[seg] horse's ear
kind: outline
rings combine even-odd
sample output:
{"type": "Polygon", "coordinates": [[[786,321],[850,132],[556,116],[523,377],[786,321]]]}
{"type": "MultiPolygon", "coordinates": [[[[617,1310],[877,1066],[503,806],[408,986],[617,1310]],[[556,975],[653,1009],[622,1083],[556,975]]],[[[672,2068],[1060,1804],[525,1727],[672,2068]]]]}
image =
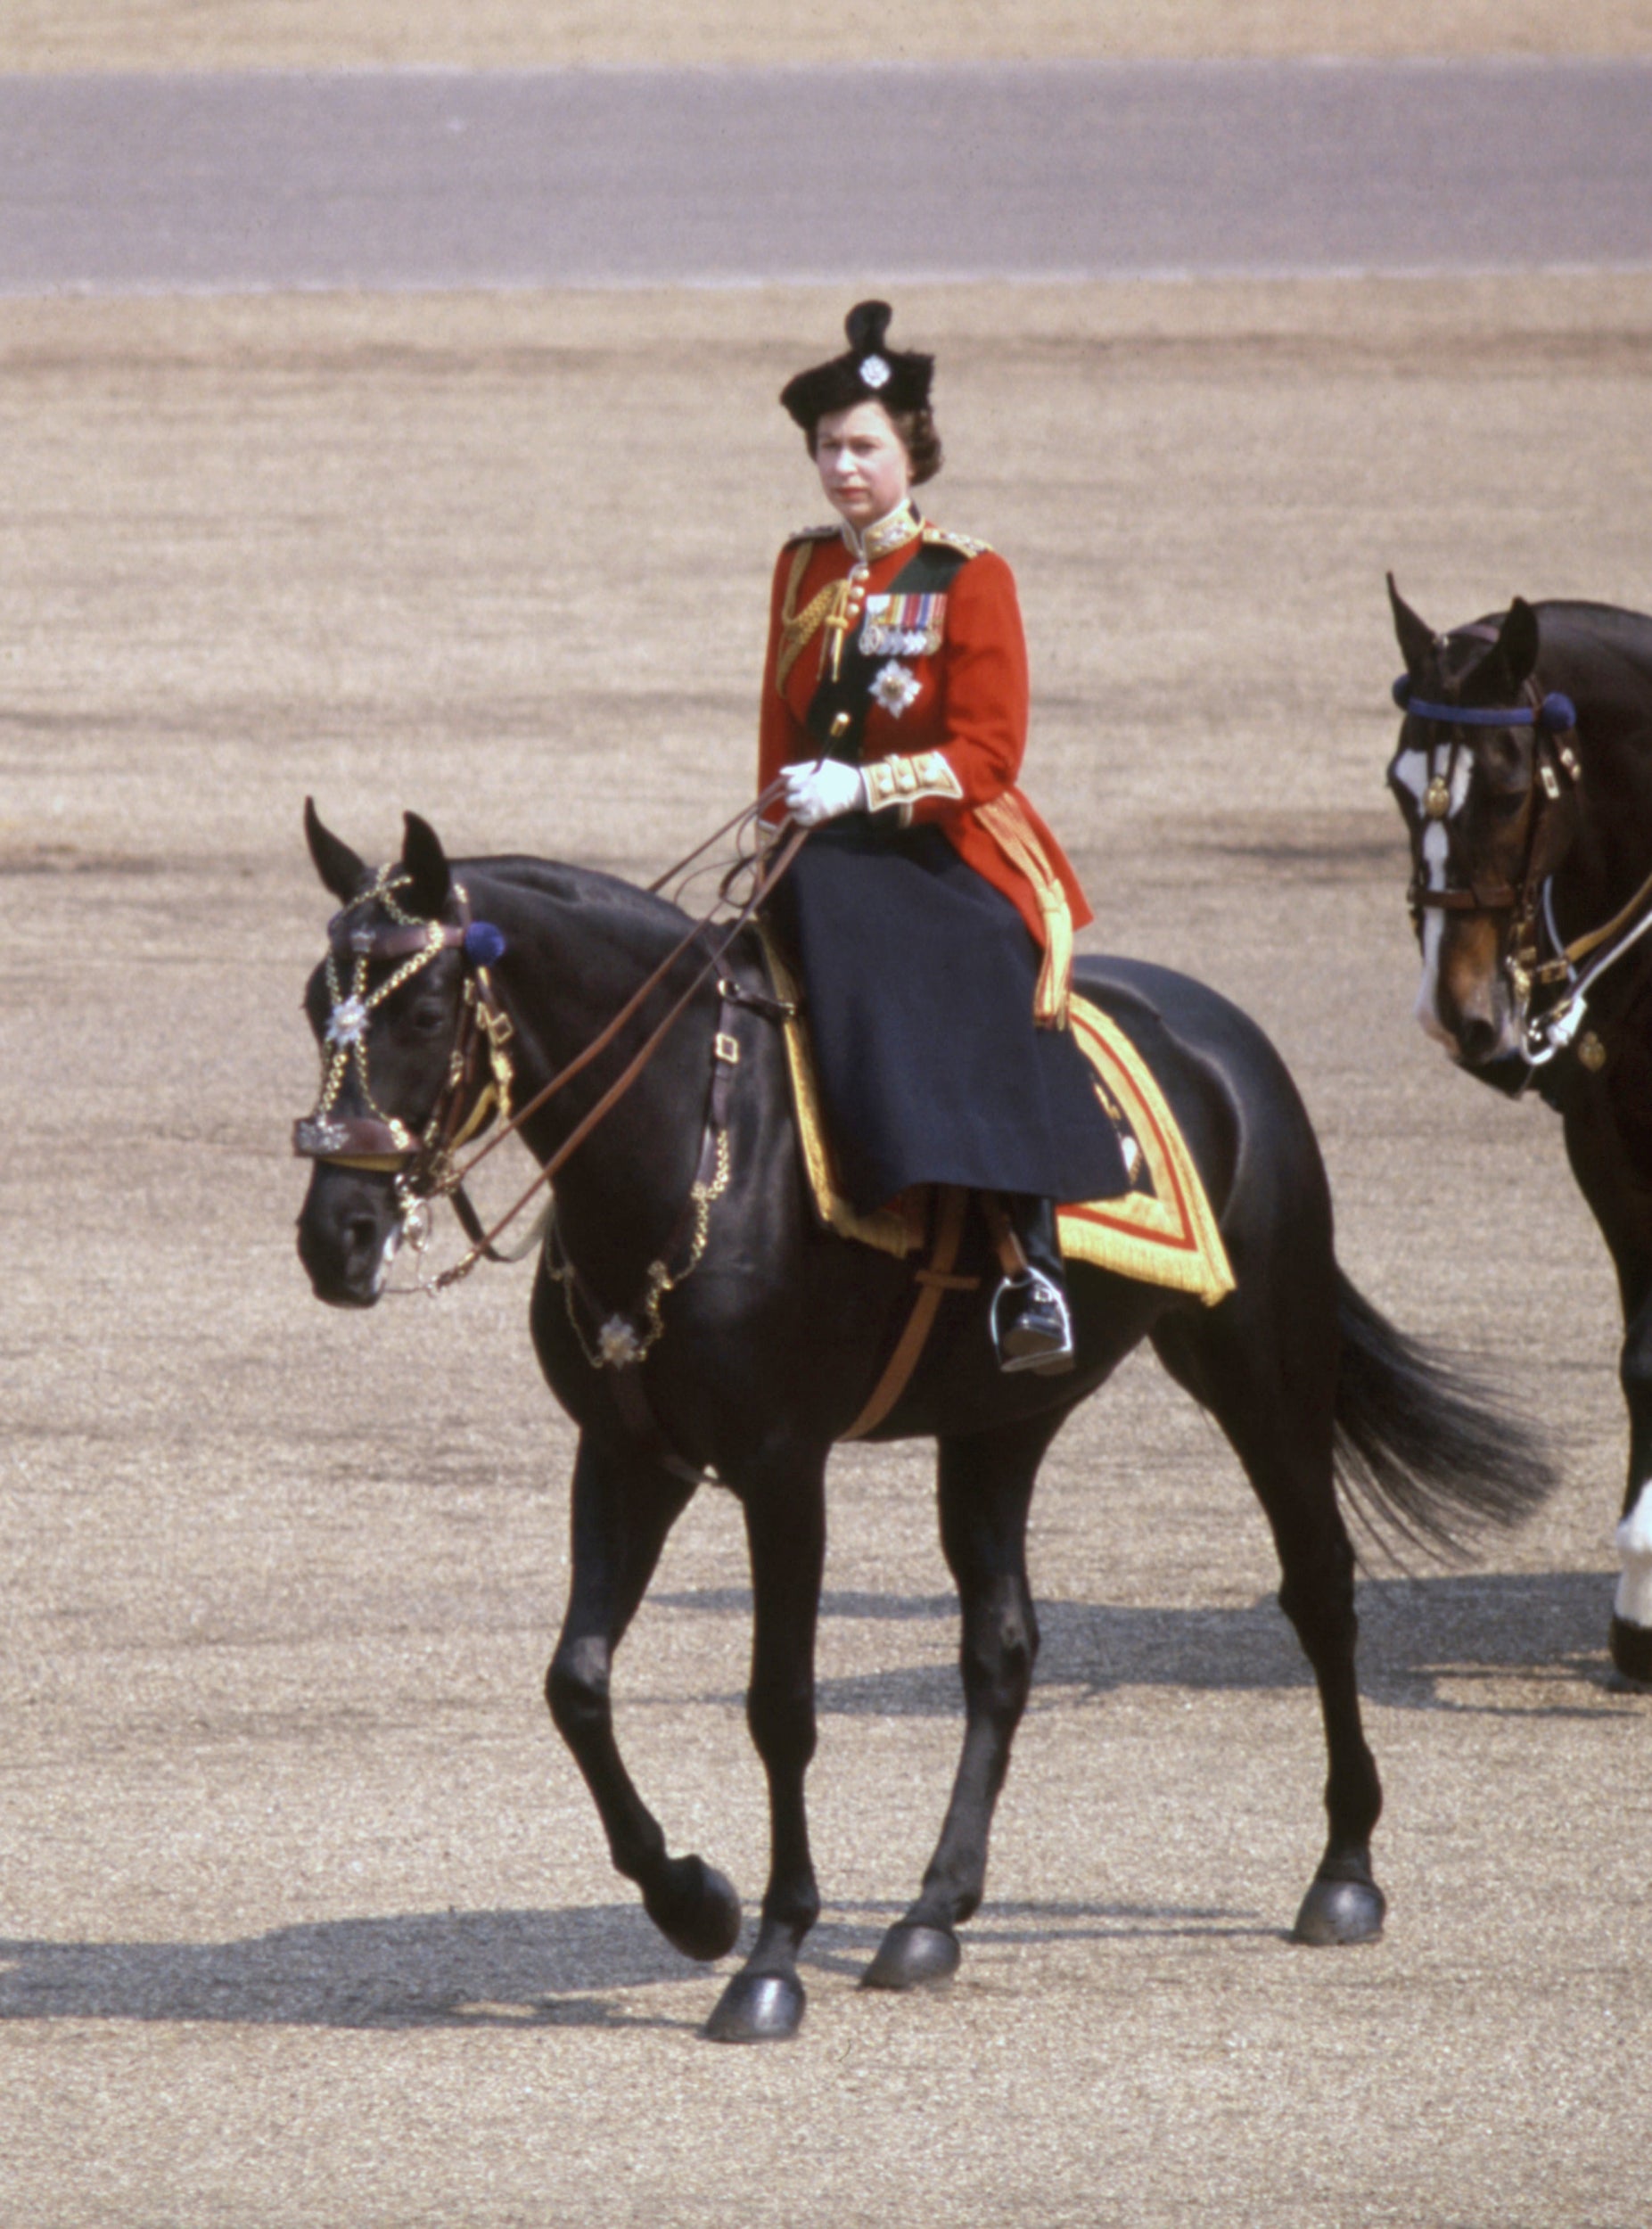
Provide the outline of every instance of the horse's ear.
{"type": "Polygon", "coordinates": [[[451,880],[449,867],[440,842],[431,827],[418,815],[410,811],[404,814],[405,835],[401,869],[410,879],[410,885],[399,897],[407,911],[423,919],[435,919],[440,913],[449,893],[451,880]]]}
{"type": "Polygon", "coordinates": [[[1387,589],[1397,637],[1409,674],[1415,678],[1423,667],[1433,651],[1435,638],[1433,631],[1399,594],[1393,573],[1386,574],[1387,589]]]}
{"type": "Polygon", "coordinates": [[[1493,704],[1516,695],[1535,667],[1538,652],[1538,628],[1535,612],[1522,598],[1515,597],[1504,618],[1497,639],[1464,679],[1470,703],[1493,704]]]}
{"type": "Polygon", "coordinates": [[[372,885],[374,877],[366,862],[322,823],[311,796],[305,799],[304,827],[308,847],[322,883],[341,903],[349,904],[372,885]]]}
{"type": "Polygon", "coordinates": [[[1534,671],[1539,654],[1539,629],[1536,613],[1525,599],[1514,596],[1500,633],[1495,653],[1503,660],[1513,688],[1519,689],[1534,671]]]}

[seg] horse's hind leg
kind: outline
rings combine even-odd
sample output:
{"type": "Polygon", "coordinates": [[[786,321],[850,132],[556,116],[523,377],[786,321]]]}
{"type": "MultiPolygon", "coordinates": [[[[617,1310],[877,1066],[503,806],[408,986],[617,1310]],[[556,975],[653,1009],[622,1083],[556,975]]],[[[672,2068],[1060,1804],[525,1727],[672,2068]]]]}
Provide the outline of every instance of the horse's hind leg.
{"type": "Polygon", "coordinates": [[[1363,1731],[1355,1666],[1354,1557],[1336,1495],[1333,1465],[1333,1417],[1338,1348],[1336,1308],[1264,1303],[1258,1277],[1246,1305],[1241,1290],[1211,1317],[1169,1317],[1154,1331],[1154,1344],[1170,1373],[1215,1416],[1244,1466],[1270,1522],[1283,1569],[1279,1601],[1301,1641],[1317,1682],[1328,1752],[1326,1798],[1330,1830],[1325,1854],[1294,1923],[1295,1939],[1319,1945],[1374,1939],[1381,1931],[1386,1904],[1372,1873],[1368,1844],[1382,1807],[1381,1782],[1363,1731]]]}
{"type": "Polygon", "coordinates": [[[1039,1643],[1038,1624],[1025,1570],[1024,1543],[1029,1506],[1040,1463],[1064,1416],[1060,1413],[940,1444],[938,1488],[941,1544],[958,1589],[962,1616],[961,1668],[966,1710],[966,1736],[949,1809],[917,1899],[889,1930],[863,1978],[863,1986],[900,1989],[946,1978],[956,1970],[960,1955],[956,1929],[977,1910],[984,1892],[988,1843],[993,1811],[1007,1770],[1013,1739],[1027,1699],[1039,1643]]]}
{"type": "Polygon", "coordinates": [[[649,1583],[666,1536],[694,1490],[647,1460],[604,1448],[583,1434],[575,1465],[572,1501],[572,1574],[564,1624],[547,1677],[547,1698],[554,1718],[595,1798],[617,1871],[638,1884],[649,1916],[678,1950],[691,1958],[711,1961],[731,1949],[740,1929],[740,1903],[727,1878],[695,1855],[670,1858],[662,1828],[642,1801],[625,1767],[613,1736],[610,1693],[612,1660],[649,1583]]]}

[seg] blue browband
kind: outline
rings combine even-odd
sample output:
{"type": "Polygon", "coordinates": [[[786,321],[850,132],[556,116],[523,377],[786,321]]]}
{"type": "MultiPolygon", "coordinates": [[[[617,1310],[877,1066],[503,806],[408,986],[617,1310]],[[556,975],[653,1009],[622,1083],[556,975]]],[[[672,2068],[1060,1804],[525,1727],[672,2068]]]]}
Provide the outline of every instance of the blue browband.
{"type": "Polygon", "coordinates": [[[1548,732],[1565,732],[1576,727],[1576,711],[1570,698],[1557,692],[1545,695],[1539,706],[1492,707],[1467,707],[1441,704],[1412,698],[1410,675],[1402,675],[1393,682],[1392,692],[1395,703],[1410,716],[1450,725],[1497,728],[1534,725],[1548,732]]]}

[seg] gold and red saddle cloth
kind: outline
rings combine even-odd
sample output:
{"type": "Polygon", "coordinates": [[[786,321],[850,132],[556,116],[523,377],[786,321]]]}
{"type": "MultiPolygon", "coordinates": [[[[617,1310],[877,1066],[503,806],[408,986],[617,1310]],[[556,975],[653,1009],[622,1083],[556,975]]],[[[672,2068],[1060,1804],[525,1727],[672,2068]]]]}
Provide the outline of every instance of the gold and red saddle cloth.
{"type": "MultiPolygon", "coordinates": [[[[1120,1138],[1131,1189],[1113,1199],[1059,1205],[1056,1226],[1063,1256],[1195,1296],[1212,1306],[1234,1289],[1236,1283],[1213,1211],[1187,1143],[1151,1071],[1124,1032],[1101,1009],[1074,993],[1069,1024],[1094,1073],[1098,1098],[1120,1138]]],[[[925,1219],[916,1201],[908,1215],[899,1204],[864,1215],[851,1207],[834,1185],[806,1025],[795,1012],[785,1020],[785,1034],[803,1158],[815,1206],[822,1221],[840,1235],[904,1258],[923,1247],[925,1219]]],[[[764,953],[777,997],[795,1004],[799,987],[772,938],[763,936],[764,953]]]]}

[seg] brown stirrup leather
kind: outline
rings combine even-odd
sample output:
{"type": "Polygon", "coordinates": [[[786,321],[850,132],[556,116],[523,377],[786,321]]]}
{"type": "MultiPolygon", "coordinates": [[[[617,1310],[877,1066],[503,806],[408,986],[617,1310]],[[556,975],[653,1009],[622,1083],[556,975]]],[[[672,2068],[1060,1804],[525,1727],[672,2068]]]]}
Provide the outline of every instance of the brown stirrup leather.
{"type": "Polygon", "coordinates": [[[1031,1264],[1003,1198],[996,1193],[982,1193],[981,1197],[983,1214],[1000,1268],[1007,1279],[1023,1278],[1028,1274],[1031,1264]]]}
{"type": "Polygon", "coordinates": [[[929,1265],[914,1271],[914,1281],[919,1289],[903,1332],[868,1401],[839,1441],[851,1441],[864,1436],[885,1419],[904,1392],[927,1342],[944,1292],[979,1290],[980,1278],[952,1274],[960,1246],[969,1193],[963,1187],[940,1187],[934,1246],[929,1265]]]}

